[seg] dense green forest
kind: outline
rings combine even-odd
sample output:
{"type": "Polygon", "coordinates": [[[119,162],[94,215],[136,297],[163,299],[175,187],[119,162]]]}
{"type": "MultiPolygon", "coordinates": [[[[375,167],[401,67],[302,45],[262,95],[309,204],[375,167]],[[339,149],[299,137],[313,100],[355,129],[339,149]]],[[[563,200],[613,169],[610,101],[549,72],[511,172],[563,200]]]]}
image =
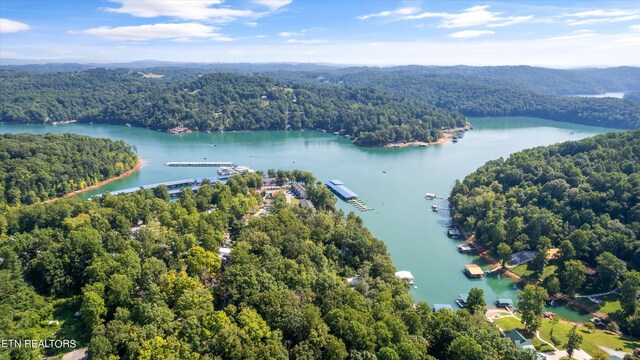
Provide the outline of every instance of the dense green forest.
{"type": "Polygon", "coordinates": [[[136,166],[137,158],[135,150],[123,142],[71,134],[46,134],[42,135],[26,134],[0,134],[0,203],[17,204],[31,204],[66,194],[121,174],[136,166]]]}
{"type": "MultiPolygon", "coordinates": [[[[334,210],[335,197],[308,172],[278,172],[278,177],[304,183],[317,210],[287,204],[283,195],[278,195],[266,215],[253,216],[263,198],[258,190],[263,183],[260,173],[231,177],[226,184],[206,184],[196,192],[184,189],[178,201],[168,202],[167,189],[143,190],[127,195],[108,195],[89,201],[67,198],[52,203],[0,208],[0,339],[50,338],[76,339],[78,347],[88,345],[90,359],[450,359],[454,360],[509,359],[534,359],[533,354],[521,352],[485,320],[480,310],[474,316],[465,310],[433,312],[425,302],[414,305],[406,284],[394,276],[395,269],[383,243],[371,235],[357,216],[334,210]],[[217,248],[230,238],[232,252],[228,260],[221,261],[217,248]],[[354,288],[349,286],[344,277],[360,275],[354,288]],[[52,320],[63,320],[60,324],[48,325],[52,320]]],[[[37,349],[1,349],[14,358],[38,358],[37,349]]]]}
{"type": "MultiPolygon", "coordinates": [[[[305,63],[295,64],[287,63],[181,63],[158,61],[139,61],[127,63],[100,64],[99,67],[113,69],[128,69],[158,73],[174,78],[183,78],[199,74],[214,72],[229,72],[245,74],[253,74],[275,72],[326,72],[342,74],[359,72],[365,69],[381,73],[400,73],[410,75],[452,76],[463,77],[476,82],[487,82],[499,85],[513,86],[539,93],[555,95],[596,94],[606,92],[624,92],[640,90],[640,67],[589,68],[573,69],[557,69],[526,66],[400,66],[380,68],[376,67],[342,67],[305,63]]],[[[0,68],[22,71],[38,72],[42,73],[80,71],[98,67],[97,64],[50,63],[48,64],[4,65],[0,68]]]]}
{"type": "Polygon", "coordinates": [[[624,95],[624,99],[630,101],[637,103],[640,103],[640,91],[634,91],[636,92],[631,92],[627,93],[624,95]]]}
{"type": "Polygon", "coordinates": [[[488,66],[484,67],[464,66],[431,67],[419,66],[400,66],[383,69],[388,72],[412,74],[445,75],[458,75],[474,81],[488,81],[495,84],[513,86],[539,93],[555,95],[596,94],[606,92],[620,92],[634,90],[640,90],[640,68],[634,67],[620,67],[600,69],[595,68],[575,69],[556,69],[527,66],[488,66]]]}
{"type": "Polygon", "coordinates": [[[462,113],[466,116],[515,116],[538,117],[551,120],[622,129],[635,129],[640,127],[640,104],[613,98],[590,98],[555,96],[542,94],[512,85],[455,74],[433,74],[420,71],[412,71],[412,66],[395,71],[382,71],[373,69],[321,71],[311,72],[278,72],[269,75],[295,82],[331,86],[372,87],[393,94],[426,102],[440,108],[462,113]]]}
{"type": "MultiPolygon", "coordinates": [[[[587,294],[607,291],[619,288],[623,294],[621,301],[630,331],[640,336],[640,305],[638,298],[640,291],[640,208],[640,130],[625,132],[616,132],[578,141],[527,150],[511,155],[507,160],[501,159],[489,162],[454,186],[451,195],[454,220],[466,230],[475,233],[476,240],[501,255],[524,250],[533,250],[539,253],[529,266],[542,276],[548,263],[547,252],[553,247],[560,248],[560,255],[555,261],[558,266],[559,284],[552,293],[561,291],[567,293],[582,292],[587,294]],[[596,275],[585,279],[585,264],[595,269],[596,275]]],[[[556,281],[553,276],[546,280],[549,284],[556,281]]]]}
{"type": "Polygon", "coordinates": [[[378,90],[363,88],[331,88],[288,85],[265,77],[217,73],[203,75],[190,80],[180,81],[143,77],[140,72],[98,69],[79,72],[44,74],[4,71],[0,93],[0,121],[19,123],[42,123],[74,119],[86,123],[127,124],[164,130],[181,125],[201,131],[246,130],[279,130],[320,129],[352,136],[356,144],[369,146],[416,140],[433,142],[441,136],[440,129],[464,126],[467,120],[460,114],[439,109],[420,101],[388,95],[378,90]]]}

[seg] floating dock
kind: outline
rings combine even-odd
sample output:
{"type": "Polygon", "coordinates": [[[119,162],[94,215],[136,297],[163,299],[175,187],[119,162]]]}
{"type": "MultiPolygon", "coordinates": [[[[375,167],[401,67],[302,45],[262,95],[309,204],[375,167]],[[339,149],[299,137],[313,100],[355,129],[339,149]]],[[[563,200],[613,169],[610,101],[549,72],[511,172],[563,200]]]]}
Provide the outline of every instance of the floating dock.
{"type": "Polygon", "coordinates": [[[168,162],[163,165],[173,167],[230,167],[236,165],[232,162],[228,162],[208,161],[202,162],[168,162]]]}
{"type": "Polygon", "coordinates": [[[361,211],[370,211],[375,209],[371,208],[370,208],[366,206],[366,202],[358,198],[356,198],[346,201],[361,211]]]}

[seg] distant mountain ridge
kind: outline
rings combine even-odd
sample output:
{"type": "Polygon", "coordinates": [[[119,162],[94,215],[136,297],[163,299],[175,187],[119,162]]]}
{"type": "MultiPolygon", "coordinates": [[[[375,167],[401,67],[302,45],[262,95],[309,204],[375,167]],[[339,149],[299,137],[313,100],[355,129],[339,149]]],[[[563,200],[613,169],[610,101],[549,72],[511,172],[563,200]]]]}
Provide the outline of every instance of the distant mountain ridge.
{"type": "Polygon", "coordinates": [[[386,67],[367,67],[306,63],[189,63],[149,60],[121,63],[89,63],[85,64],[75,63],[26,63],[31,60],[3,59],[0,63],[0,69],[7,69],[37,72],[58,72],[81,71],[94,68],[154,69],[159,68],[169,68],[182,69],[188,72],[193,71],[247,73],[258,73],[288,71],[302,72],[325,71],[337,73],[351,73],[367,70],[377,71],[385,73],[433,75],[453,75],[472,80],[484,80],[499,85],[507,85],[519,87],[543,94],[560,95],[598,94],[606,92],[619,92],[640,91],[640,67],[627,66],[606,68],[555,69],[522,65],[518,66],[431,66],[413,65],[386,67]]]}

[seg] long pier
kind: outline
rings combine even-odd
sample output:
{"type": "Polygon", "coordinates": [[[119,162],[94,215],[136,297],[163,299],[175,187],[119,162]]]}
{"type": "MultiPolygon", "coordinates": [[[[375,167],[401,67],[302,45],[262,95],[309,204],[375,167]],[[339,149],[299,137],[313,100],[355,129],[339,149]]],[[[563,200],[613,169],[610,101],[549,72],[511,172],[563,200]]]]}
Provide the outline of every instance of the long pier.
{"type": "Polygon", "coordinates": [[[232,166],[236,165],[232,162],[209,161],[203,162],[168,162],[163,165],[173,167],[219,167],[232,166]]]}

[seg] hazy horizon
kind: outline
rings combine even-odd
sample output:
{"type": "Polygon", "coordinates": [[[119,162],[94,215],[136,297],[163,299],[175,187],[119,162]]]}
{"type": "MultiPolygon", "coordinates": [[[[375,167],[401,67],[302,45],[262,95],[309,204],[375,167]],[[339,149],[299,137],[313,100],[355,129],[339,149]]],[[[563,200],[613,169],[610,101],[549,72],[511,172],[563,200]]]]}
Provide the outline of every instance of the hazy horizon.
{"type": "Polygon", "coordinates": [[[124,63],[154,59],[158,61],[200,63],[307,63],[346,66],[394,66],[405,65],[450,66],[462,64],[470,66],[508,66],[525,65],[560,69],[594,67],[640,66],[640,8],[635,1],[591,1],[586,3],[543,1],[407,1],[351,1],[249,0],[245,1],[195,0],[186,2],[141,0],[41,1],[4,0],[0,5],[0,64],[15,59],[35,62],[108,63],[124,63]]]}

